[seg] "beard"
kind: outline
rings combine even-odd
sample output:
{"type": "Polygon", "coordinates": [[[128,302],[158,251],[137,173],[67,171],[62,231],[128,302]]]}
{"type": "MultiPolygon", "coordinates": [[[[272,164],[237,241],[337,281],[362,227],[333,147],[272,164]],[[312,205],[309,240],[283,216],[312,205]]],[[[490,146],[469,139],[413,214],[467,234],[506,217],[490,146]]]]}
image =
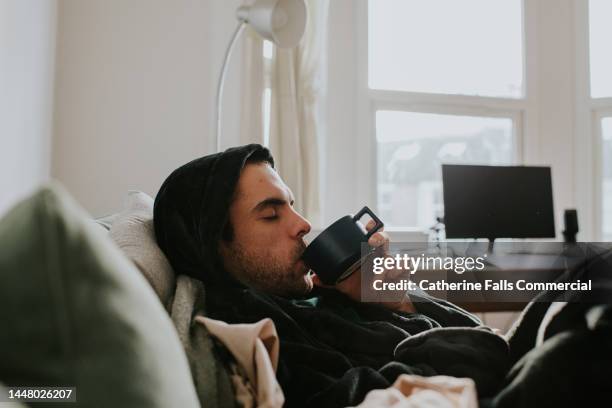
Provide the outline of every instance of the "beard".
{"type": "Polygon", "coordinates": [[[302,242],[292,249],[288,260],[284,262],[266,251],[249,252],[242,246],[235,242],[223,251],[224,263],[232,275],[242,283],[263,292],[289,298],[298,298],[303,297],[311,291],[313,286],[311,277],[307,275],[309,271],[300,260],[306,246],[302,242]]]}

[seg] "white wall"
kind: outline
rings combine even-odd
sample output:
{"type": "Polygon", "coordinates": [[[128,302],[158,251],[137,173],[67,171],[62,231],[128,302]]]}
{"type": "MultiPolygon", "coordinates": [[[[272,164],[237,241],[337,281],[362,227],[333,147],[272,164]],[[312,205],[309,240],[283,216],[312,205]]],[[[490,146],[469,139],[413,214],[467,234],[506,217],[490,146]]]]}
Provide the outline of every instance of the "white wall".
{"type": "Polygon", "coordinates": [[[13,203],[49,177],[53,74],[55,45],[55,23],[56,5],[55,0],[1,0],[0,5],[0,214],[4,213],[13,203]]]}
{"type": "MultiPolygon", "coordinates": [[[[96,217],[119,210],[127,189],[138,189],[154,196],[164,179],[173,169],[190,160],[213,151],[213,111],[217,77],[224,51],[236,23],[234,12],[240,0],[186,0],[178,1],[156,0],[59,0],[58,17],[54,139],[53,143],[52,176],[62,182],[81,204],[96,217]]],[[[240,50],[236,48],[226,86],[224,129],[224,147],[234,144],[238,134],[238,103],[240,50]]]]}

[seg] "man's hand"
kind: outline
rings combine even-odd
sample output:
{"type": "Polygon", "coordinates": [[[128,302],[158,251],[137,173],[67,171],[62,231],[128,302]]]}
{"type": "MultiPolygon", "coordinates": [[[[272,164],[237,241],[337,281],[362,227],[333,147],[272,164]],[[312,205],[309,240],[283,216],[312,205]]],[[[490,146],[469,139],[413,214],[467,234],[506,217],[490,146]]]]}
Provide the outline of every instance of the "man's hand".
{"type": "MultiPolygon", "coordinates": [[[[361,268],[334,286],[323,284],[317,275],[313,275],[313,284],[316,286],[331,288],[332,287],[357,302],[361,302],[361,268]]],[[[387,233],[382,228],[369,238],[368,243],[371,247],[375,248],[374,253],[375,256],[385,256],[388,254],[389,244],[390,241],[387,233]]],[[[398,311],[410,313],[415,311],[414,307],[406,295],[401,301],[393,302],[379,302],[378,304],[394,311],[398,311]]],[[[384,276],[391,279],[396,277],[398,271],[387,271],[384,276]]],[[[374,220],[370,220],[365,227],[368,232],[375,226],[374,220]]]]}

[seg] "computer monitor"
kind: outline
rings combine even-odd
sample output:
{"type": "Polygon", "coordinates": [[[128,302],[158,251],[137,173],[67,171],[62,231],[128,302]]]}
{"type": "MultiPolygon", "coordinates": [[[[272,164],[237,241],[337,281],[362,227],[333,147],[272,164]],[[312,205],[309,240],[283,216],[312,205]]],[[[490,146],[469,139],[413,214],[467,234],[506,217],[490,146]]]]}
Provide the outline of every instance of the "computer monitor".
{"type": "Polygon", "coordinates": [[[504,166],[455,165],[444,164],[442,169],[444,212],[444,223],[447,238],[487,238],[492,241],[497,238],[555,238],[555,232],[551,175],[550,167],[504,166]]]}

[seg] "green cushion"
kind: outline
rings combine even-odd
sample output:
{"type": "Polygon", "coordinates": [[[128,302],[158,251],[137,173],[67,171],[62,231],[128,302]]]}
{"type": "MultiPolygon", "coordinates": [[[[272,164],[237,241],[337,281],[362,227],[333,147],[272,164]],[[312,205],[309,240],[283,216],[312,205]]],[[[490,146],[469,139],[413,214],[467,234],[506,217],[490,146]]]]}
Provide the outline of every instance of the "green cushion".
{"type": "Polygon", "coordinates": [[[13,386],[32,386],[71,385],[77,387],[77,405],[107,407],[199,407],[198,402],[185,354],[169,317],[148,283],[105,234],[89,221],[87,215],[59,185],[54,184],[43,188],[8,212],[0,222],[0,374],[0,382],[13,386]]]}

